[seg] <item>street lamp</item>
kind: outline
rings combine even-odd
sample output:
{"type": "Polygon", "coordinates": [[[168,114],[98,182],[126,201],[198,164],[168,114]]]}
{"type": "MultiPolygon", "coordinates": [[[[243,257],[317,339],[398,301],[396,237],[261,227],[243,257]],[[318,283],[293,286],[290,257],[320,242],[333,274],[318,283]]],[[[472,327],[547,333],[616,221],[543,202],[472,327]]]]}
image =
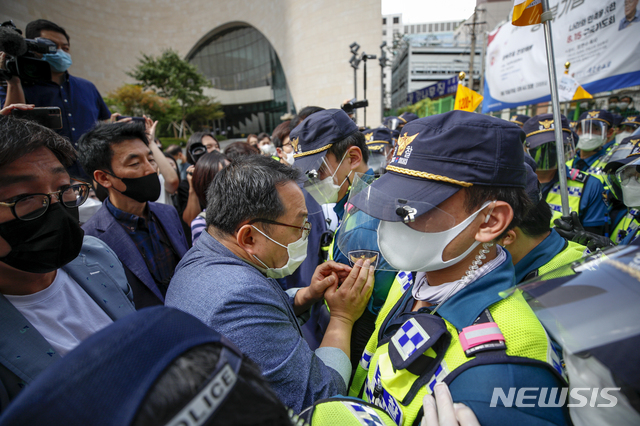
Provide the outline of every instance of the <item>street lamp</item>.
{"type": "MultiPolygon", "coordinates": [[[[367,55],[364,51],[361,56],[360,60],[364,61],[364,100],[368,99],[367,98],[366,94],[367,86],[367,60],[372,59],[372,60],[376,59],[376,55],[367,55]]],[[[366,129],[366,105],[364,108],[364,126],[366,129]]]]}
{"type": "Polygon", "coordinates": [[[384,117],[385,101],[384,78],[384,69],[388,63],[388,59],[386,55],[385,47],[386,47],[388,42],[384,41],[380,46],[381,52],[379,62],[381,69],[381,122],[384,117]]]}
{"type": "MultiPolygon", "coordinates": [[[[358,57],[358,51],[360,46],[357,42],[353,42],[349,47],[353,57],[349,60],[350,65],[354,70],[354,99],[357,100],[357,71],[361,60],[358,57]]],[[[355,119],[357,124],[357,108],[354,113],[355,113],[355,119]]]]}

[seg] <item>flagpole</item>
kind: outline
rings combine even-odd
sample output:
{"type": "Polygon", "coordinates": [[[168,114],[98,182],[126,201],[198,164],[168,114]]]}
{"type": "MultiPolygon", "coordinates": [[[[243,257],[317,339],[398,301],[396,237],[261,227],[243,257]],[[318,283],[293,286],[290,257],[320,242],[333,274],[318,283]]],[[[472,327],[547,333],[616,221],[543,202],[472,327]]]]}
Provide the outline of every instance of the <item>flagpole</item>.
{"type": "Polygon", "coordinates": [[[570,212],[568,197],[567,178],[565,169],[564,145],[563,141],[561,116],[557,84],[554,53],[552,39],[551,19],[553,19],[553,15],[549,8],[548,0],[542,0],[542,4],[543,12],[541,16],[541,21],[544,27],[545,42],[547,55],[553,113],[558,167],[558,177],[559,177],[562,212],[563,216],[569,216],[570,212]]]}

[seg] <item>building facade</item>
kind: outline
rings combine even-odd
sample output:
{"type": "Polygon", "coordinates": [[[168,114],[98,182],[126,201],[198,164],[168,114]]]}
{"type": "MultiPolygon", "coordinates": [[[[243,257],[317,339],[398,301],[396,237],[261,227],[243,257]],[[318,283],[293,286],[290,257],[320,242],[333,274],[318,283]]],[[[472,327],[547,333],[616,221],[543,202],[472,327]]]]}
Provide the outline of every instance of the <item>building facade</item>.
{"type": "MultiPolygon", "coordinates": [[[[73,63],[69,73],[92,81],[104,95],[126,83],[134,83],[126,73],[136,65],[142,54],[157,55],[169,47],[194,64],[211,80],[214,87],[209,93],[222,103],[233,135],[238,137],[249,132],[270,131],[279,123],[279,116],[286,112],[294,112],[308,105],[336,108],[346,99],[353,96],[353,71],[349,64],[349,45],[356,40],[366,51],[377,52],[380,44],[379,26],[381,10],[380,0],[356,0],[352,2],[297,0],[239,0],[232,2],[217,0],[191,0],[186,3],[167,0],[97,0],[90,2],[72,3],[59,0],[0,0],[0,20],[11,20],[22,30],[29,21],[41,18],[50,20],[65,28],[70,36],[73,63]]],[[[373,124],[380,121],[380,66],[369,66],[367,95],[369,99],[368,118],[373,124]]],[[[357,84],[362,94],[362,69],[357,76],[357,84]]]]}

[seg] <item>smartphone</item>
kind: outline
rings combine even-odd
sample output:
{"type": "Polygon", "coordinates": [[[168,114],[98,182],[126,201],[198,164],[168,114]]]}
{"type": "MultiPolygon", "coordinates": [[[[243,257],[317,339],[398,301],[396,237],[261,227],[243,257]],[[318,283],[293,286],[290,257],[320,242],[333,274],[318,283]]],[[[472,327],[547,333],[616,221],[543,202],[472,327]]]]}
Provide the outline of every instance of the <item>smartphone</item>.
{"type": "Polygon", "coordinates": [[[57,107],[37,107],[30,110],[12,109],[12,116],[33,121],[43,126],[53,129],[62,129],[61,109],[57,107]]]}
{"type": "Polygon", "coordinates": [[[122,116],[118,116],[115,121],[119,121],[126,118],[131,118],[133,122],[140,122],[144,124],[145,122],[145,118],[143,117],[138,117],[122,116]]]}

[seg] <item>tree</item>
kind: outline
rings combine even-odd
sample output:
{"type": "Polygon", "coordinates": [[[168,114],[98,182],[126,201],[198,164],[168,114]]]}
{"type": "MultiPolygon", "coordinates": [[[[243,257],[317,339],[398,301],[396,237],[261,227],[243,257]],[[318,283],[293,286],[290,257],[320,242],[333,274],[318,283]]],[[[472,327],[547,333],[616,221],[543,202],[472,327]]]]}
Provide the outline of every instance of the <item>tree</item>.
{"type": "Polygon", "coordinates": [[[162,115],[166,115],[172,108],[171,101],[158,95],[152,90],[143,90],[143,86],[131,84],[126,84],[106,95],[105,99],[105,103],[115,112],[130,116],[141,116],[144,114],[156,117],[162,115]]]}
{"type": "Polygon", "coordinates": [[[187,121],[189,117],[200,122],[206,122],[223,116],[219,103],[204,95],[204,88],[211,87],[211,83],[199,72],[195,66],[180,58],[177,52],[170,49],[162,52],[159,57],[145,55],[139,60],[139,64],[128,75],[136,79],[147,90],[151,89],[161,97],[175,100],[179,106],[180,124],[180,137],[188,126],[187,121]]]}

